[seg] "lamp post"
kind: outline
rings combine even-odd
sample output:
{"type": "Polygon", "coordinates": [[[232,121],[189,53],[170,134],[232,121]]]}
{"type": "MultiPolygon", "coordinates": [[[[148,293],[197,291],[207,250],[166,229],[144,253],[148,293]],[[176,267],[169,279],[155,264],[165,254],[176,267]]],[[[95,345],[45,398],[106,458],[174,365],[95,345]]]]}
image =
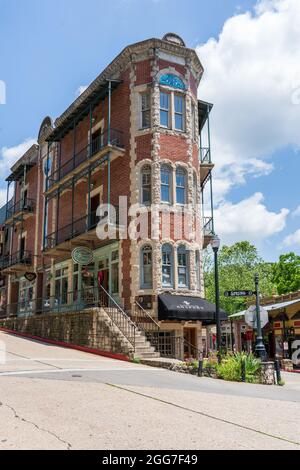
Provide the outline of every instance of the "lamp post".
{"type": "Polygon", "coordinates": [[[259,281],[259,275],[255,273],[255,278],[256,300],[256,305],[257,327],[257,339],[255,349],[257,356],[261,358],[262,361],[266,359],[267,355],[264,343],[263,342],[263,341],[260,312],[260,302],[259,281]]]}
{"type": "Polygon", "coordinates": [[[216,234],[211,241],[211,246],[213,250],[214,254],[215,280],[215,298],[216,310],[216,314],[215,319],[216,317],[217,337],[217,343],[218,361],[221,362],[221,333],[220,310],[220,300],[219,283],[218,260],[218,253],[220,245],[220,239],[216,234]]]}

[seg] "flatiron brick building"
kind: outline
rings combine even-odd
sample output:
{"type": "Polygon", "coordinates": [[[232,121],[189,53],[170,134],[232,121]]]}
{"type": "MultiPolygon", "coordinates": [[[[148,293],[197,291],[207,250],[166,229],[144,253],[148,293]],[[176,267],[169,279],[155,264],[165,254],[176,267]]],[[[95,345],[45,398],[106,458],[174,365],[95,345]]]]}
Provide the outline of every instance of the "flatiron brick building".
{"type": "Polygon", "coordinates": [[[202,331],[214,323],[214,306],[204,301],[203,252],[214,233],[212,194],[212,169],[209,120],[212,105],[198,98],[198,90],[204,70],[195,51],[186,47],[182,39],[174,34],[168,34],[162,39],[150,39],[126,47],[60,117],[53,122],[49,116],[44,119],[37,134],[37,144],[31,147],[13,167],[8,178],[7,204],[2,215],[1,250],[1,306],[2,324],[37,335],[111,351],[142,356],[194,357],[202,347],[202,331]],[[194,237],[184,232],[187,225],[194,237]],[[99,233],[107,232],[109,236],[100,238],[99,233]],[[141,227],[147,226],[142,234],[141,227]],[[135,231],[135,237],[128,236],[135,231]]]}

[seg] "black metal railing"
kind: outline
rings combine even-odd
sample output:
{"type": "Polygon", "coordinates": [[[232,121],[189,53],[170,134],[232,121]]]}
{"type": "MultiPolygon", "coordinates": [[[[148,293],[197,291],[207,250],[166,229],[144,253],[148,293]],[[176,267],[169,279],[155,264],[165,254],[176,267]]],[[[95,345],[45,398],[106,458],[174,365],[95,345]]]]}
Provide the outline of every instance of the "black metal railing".
{"type": "Polygon", "coordinates": [[[93,211],[86,215],[60,228],[56,231],[48,235],[45,239],[44,250],[50,249],[63,243],[69,241],[94,229],[100,224],[104,225],[108,223],[114,226],[118,227],[120,222],[119,211],[119,206],[111,206],[115,209],[108,214],[108,211],[105,211],[103,215],[99,216],[97,214],[97,210],[93,211]]]}
{"type": "Polygon", "coordinates": [[[204,217],[203,220],[203,233],[205,237],[213,236],[214,234],[214,224],[213,217],[204,217]]]}
{"type": "MultiPolygon", "coordinates": [[[[96,138],[90,143],[77,152],[71,157],[66,161],[60,164],[58,168],[51,173],[48,177],[47,182],[47,188],[50,189],[54,184],[58,182],[84,162],[91,158],[103,149],[108,146],[112,146],[124,149],[123,132],[115,129],[111,129],[109,133],[108,129],[96,138]]],[[[64,155],[62,155],[61,159],[64,159],[64,155]]]]}
{"type": "Polygon", "coordinates": [[[201,356],[202,353],[199,349],[182,337],[177,337],[173,334],[164,332],[158,333],[158,343],[157,347],[161,357],[169,359],[175,359],[184,361],[194,360],[198,360],[201,356]]]}
{"type": "Polygon", "coordinates": [[[3,307],[0,313],[2,317],[17,316],[28,316],[54,313],[74,313],[94,308],[104,308],[111,321],[123,334],[132,346],[133,350],[135,349],[136,326],[122,308],[110,294],[102,286],[96,287],[92,286],[82,290],[68,291],[64,293],[61,297],[53,296],[45,298],[39,298],[25,299],[17,303],[13,303],[3,307]]]}
{"type": "Polygon", "coordinates": [[[201,148],[200,149],[200,163],[203,164],[210,164],[212,163],[211,158],[211,152],[209,147],[203,147],[201,148]]]}
{"type": "Polygon", "coordinates": [[[99,286],[99,306],[105,309],[106,313],[112,321],[114,325],[116,325],[133,347],[133,350],[135,350],[135,342],[137,326],[112,296],[107,292],[103,286],[99,286]]]}
{"type": "Polygon", "coordinates": [[[9,268],[18,265],[24,265],[24,266],[33,264],[32,263],[32,252],[24,250],[23,250],[18,251],[18,252],[4,256],[2,258],[0,261],[0,268],[3,269],[9,268]]]}
{"type": "Polygon", "coordinates": [[[33,213],[35,209],[35,200],[27,198],[20,200],[11,206],[7,207],[6,215],[6,219],[10,219],[11,218],[15,215],[22,212],[31,213],[33,213]]]}
{"type": "Polygon", "coordinates": [[[159,338],[160,326],[153,318],[139,303],[140,302],[135,301],[134,308],[131,317],[133,321],[137,326],[145,335],[147,339],[154,348],[159,352],[158,336],[159,338]]]}

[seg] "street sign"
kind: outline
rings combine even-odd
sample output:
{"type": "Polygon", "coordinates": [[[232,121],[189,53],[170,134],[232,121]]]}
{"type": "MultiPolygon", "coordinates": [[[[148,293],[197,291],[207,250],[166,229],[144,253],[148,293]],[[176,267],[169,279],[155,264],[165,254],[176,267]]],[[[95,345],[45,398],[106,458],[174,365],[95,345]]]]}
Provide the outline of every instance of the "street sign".
{"type": "Polygon", "coordinates": [[[242,290],[238,291],[226,291],[224,294],[225,297],[229,298],[230,297],[232,298],[237,297],[247,297],[255,295],[253,291],[249,290],[242,290]]]}
{"type": "MultiPolygon", "coordinates": [[[[256,306],[250,306],[246,312],[245,315],[245,323],[253,329],[257,329],[257,319],[256,306]]],[[[261,307],[260,309],[261,327],[262,328],[266,326],[269,322],[268,311],[265,309],[261,307]]]]}

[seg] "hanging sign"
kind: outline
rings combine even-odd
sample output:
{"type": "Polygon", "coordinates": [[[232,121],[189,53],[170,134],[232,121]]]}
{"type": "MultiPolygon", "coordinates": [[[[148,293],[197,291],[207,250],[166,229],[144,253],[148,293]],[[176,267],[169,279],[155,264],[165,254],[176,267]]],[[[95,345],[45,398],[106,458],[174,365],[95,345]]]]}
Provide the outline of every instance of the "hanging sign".
{"type": "Polygon", "coordinates": [[[32,272],[26,272],[25,275],[25,279],[29,281],[29,282],[33,282],[36,278],[37,277],[36,273],[32,272]]]}
{"type": "Polygon", "coordinates": [[[92,263],[94,259],[94,255],[92,250],[86,247],[76,247],[72,252],[72,259],[75,264],[86,266],[92,263]]]}

